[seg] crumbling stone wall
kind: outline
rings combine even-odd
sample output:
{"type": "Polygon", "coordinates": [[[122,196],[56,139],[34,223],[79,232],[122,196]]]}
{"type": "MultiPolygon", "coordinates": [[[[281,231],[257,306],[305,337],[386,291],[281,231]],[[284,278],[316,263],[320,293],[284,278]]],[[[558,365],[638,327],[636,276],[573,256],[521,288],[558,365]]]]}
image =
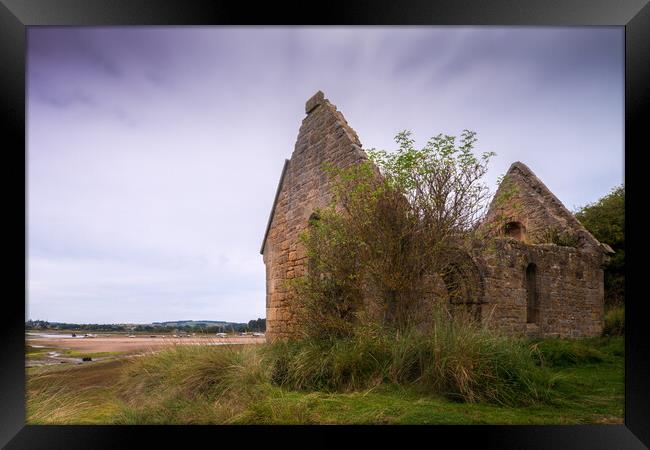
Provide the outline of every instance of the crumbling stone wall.
{"type": "MultiPolygon", "coordinates": [[[[501,183],[479,230],[484,238],[476,242],[468,252],[480,281],[479,298],[471,299],[482,320],[507,333],[543,336],[580,337],[599,335],[602,329],[604,311],[603,266],[611,249],[596,240],[532,172],[527,166],[517,161],[512,165],[501,183]],[[537,306],[535,315],[528,314],[532,298],[537,306]],[[559,234],[566,239],[562,246],[553,241],[559,234]],[[534,265],[534,277],[526,274],[530,264],[534,265]]],[[[324,207],[332,200],[328,177],[322,166],[326,162],[337,167],[347,167],[367,159],[358,137],[340,112],[319,91],[307,101],[303,120],[291,159],[285,162],[261,250],[266,267],[267,338],[272,339],[293,337],[295,318],[287,282],[306,273],[307,261],[305,250],[299,242],[299,235],[307,228],[309,220],[315,209],[324,207]]]]}
{"type": "Polygon", "coordinates": [[[604,281],[602,267],[607,261],[611,248],[597,241],[536,176],[527,166],[520,162],[514,162],[501,182],[480,229],[485,236],[484,247],[474,255],[484,269],[485,315],[496,327],[509,332],[545,336],[577,337],[598,335],[602,331],[604,311],[604,281]],[[527,321],[528,286],[526,279],[526,270],[529,264],[535,265],[536,299],[539,307],[536,321],[527,321]]]}
{"type": "Polygon", "coordinates": [[[482,268],[484,296],[481,315],[484,320],[496,328],[511,334],[525,334],[534,336],[586,337],[598,335],[602,332],[604,309],[603,272],[600,259],[579,249],[551,244],[529,245],[512,238],[497,238],[475,251],[473,257],[482,268]],[[535,266],[535,292],[537,296],[538,311],[536,321],[527,321],[528,289],[526,270],[531,263],[535,266]]]}
{"type": "Polygon", "coordinates": [[[529,244],[551,243],[552,234],[566,238],[574,238],[575,245],[586,252],[601,254],[604,248],[579,222],[533,172],[524,164],[520,162],[514,162],[511,166],[501,182],[482,225],[482,229],[487,235],[494,236],[507,234],[512,225],[518,224],[522,226],[520,232],[511,235],[518,235],[518,239],[529,244]]]}

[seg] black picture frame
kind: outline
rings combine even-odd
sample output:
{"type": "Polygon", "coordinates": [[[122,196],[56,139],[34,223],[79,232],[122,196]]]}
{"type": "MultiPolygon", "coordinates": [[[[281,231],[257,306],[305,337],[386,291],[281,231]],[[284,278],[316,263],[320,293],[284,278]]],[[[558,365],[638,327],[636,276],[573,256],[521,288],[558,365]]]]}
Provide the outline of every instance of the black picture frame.
{"type": "Polygon", "coordinates": [[[643,140],[650,114],[650,0],[511,0],[383,1],[261,2],[192,0],[0,0],[0,91],[4,144],[2,153],[5,166],[2,181],[4,185],[5,223],[9,225],[4,248],[10,247],[12,259],[5,256],[5,277],[11,289],[4,292],[0,378],[0,445],[10,448],[128,448],[144,440],[148,447],[169,447],[175,442],[202,439],[223,446],[225,437],[237,439],[243,445],[250,445],[251,431],[256,432],[255,445],[265,446],[274,441],[289,446],[339,443],[352,437],[382,441],[390,436],[399,438],[402,444],[415,443],[415,433],[429,446],[444,439],[457,448],[471,443],[486,448],[540,449],[545,448],[598,449],[633,449],[650,447],[650,354],[645,309],[646,299],[641,295],[644,247],[642,210],[634,205],[643,198],[643,140]],[[25,426],[25,349],[24,330],[26,291],[26,164],[25,111],[26,29],[30,26],[53,25],[85,26],[132,25],[270,25],[442,25],[625,26],[625,159],[627,260],[626,301],[625,425],[376,427],[370,426],[306,427],[136,426],[25,426]]]}

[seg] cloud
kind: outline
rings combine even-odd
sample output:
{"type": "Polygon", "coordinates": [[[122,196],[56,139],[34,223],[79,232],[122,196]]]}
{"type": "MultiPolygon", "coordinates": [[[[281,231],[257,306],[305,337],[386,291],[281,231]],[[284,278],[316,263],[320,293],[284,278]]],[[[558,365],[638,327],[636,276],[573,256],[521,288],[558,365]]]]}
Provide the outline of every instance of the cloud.
{"type": "Polygon", "coordinates": [[[28,29],[28,305],[31,318],[87,322],[143,322],[180,319],[248,320],[265,315],[264,266],[258,253],[284,159],[291,154],[304,112],[304,101],[320,88],[342,111],[366,147],[394,148],[393,136],[402,129],[412,129],[419,143],[440,132],[458,134],[464,127],[478,131],[479,150],[495,150],[498,154],[488,178],[491,184],[515,159],[526,162],[568,207],[593,201],[623,181],[623,28],[343,27],[212,27],[40,28],[28,29]]]}

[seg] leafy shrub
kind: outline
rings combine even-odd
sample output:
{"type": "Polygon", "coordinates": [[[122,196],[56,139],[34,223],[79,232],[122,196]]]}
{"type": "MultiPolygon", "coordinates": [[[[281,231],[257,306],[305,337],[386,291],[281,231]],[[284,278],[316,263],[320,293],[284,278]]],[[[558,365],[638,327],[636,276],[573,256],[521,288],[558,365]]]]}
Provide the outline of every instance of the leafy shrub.
{"type": "MultiPolygon", "coordinates": [[[[438,134],[418,150],[409,131],[400,132],[395,138],[399,148],[394,152],[368,150],[369,160],[343,168],[330,165],[324,166],[333,195],[331,205],[314,212],[308,228],[300,235],[308,260],[308,272],[299,274],[288,283],[293,292],[292,298],[299,332],[308,338],[342,338],[352,335],[357,324],[370,321],[404,331],[415,321],[427,318],[428,299],[444,297],[454,290],[460,293],[461,289],[440,289],[439,278],[450,272],[459,272],[469,245],[487,205],[489,189],[482,179],[494,154],[488,151],[475,156],[476,133],[465,129],[460,137],[438,134]]],[[[473,277],[465,277],[464,284],[476,284],[473,277]]],[[[475,300],[464,295],[463,301],[475,300]]]]}
{"type": "Polygon", "coordinates": [[[620,305],[624,302],[625,294],[625,187],[621,185],[614,188],[606,195],[595,202],[582,207],[575,213],[576,217],[594,237],[601,242],[609,245],[615,251],[606,267],[604,276],[605,292],[605,305],[620,305]]]}
{"type": "Polygon", "coordinates": [[[603,336],[623,336],[625,331],[625,311],[624,307],[620,306],[619,307],[615,307],[606,312],[604,320],[603,336]]]}
{"type": "Polygon", "coordinates": [[[543,233],[542,242],[547,243],[551,243],[559,246],[572,247],[576,248],[580,244],[580,240],[578,236],[565,232],[559,230],[555,228],[550,228],[543,233]]]}

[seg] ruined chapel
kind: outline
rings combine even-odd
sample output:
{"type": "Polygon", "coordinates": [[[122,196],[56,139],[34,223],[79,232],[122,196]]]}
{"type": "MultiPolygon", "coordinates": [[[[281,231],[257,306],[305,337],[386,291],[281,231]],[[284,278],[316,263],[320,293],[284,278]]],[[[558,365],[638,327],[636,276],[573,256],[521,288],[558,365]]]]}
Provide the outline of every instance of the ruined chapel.
{"type": "MultiPolygon", "coordinates": [[[[480,227],[493,238],[490,245],[476,244],[466,255],[470,262],[457,275],[457,280],[476,279],[477,291],[466,299],[476,311],[479,319],[489,321],[490,325],[511,334],[525,334],[533,336],[585,337],[598,335],[602,332],[604,309],[604,290],[603,267],[613,250],[592,236],[525,164],[515,161],[506,173],[494,196],[506,201],[492,203],[480,227]]],[[[319,91],[306,102],[305,113],[291,159],[285,160],[261,248],[266,270],[266,310],[267,338],[272,339],[292,337],[294,330],[294,313],[286,280],[306,274],[307,254],[297,238],[307,228],[314,209],[326,207],[331,198],[327,176],[322,168],[325,162],[344,168],[367,159],[358,136],[335,106],[319,91]]]]}

